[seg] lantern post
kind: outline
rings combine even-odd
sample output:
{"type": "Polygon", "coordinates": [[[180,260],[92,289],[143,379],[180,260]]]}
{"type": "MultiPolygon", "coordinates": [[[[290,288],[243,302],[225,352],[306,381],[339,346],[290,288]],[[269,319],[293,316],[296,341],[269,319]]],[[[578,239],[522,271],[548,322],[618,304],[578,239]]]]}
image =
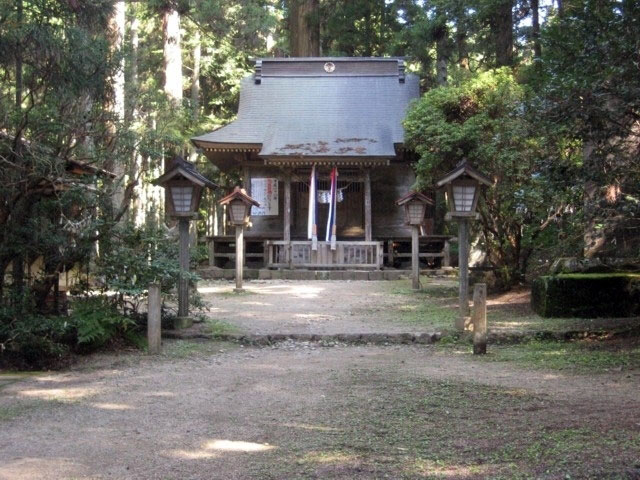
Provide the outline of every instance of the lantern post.
{"type": "Polygon", "coordinates": [[[233,192],[219,201],[219,205],[226,205],[230,223],[235,226],[236,248],[236,287],[234,291],[237,293],[243,292],[244,246],[244,229],[250,222],[251,209],[253,206],[260,207],[259,203],[248,195],[245,190],[236,186],[233,192]]]}
{"type": "Polygon", "coordinates": [[[185,328],[191,325],[192,321],[189,316],[189,281],[188,276],[190,259],[189,254],[189,230],[190,220],[197,219],[199,206],[204,188],[217,188],[218,186],[209,180],[196,170],[194,165],[178,156],[173,159],[170,169],[151,183],[165,188],[167,212],[169,216],[177,219],[179,234],[179,260],[180,272],[178,284],[178,314],[174,328],[185,328]]]}
{"type": "Polygon", "coordinates": [[[491,186],[492,182],[489,178],[474,168],[464,159],[455,168],[436,183],[437,187],[446,189],[446,196],[449,210],[445,217],[447,221],[456,220],[458,225],[459,275],[459,314],[455,326],[459,330],[464,330],[466,321],[470,315],[469,306],[469,232],[470,220],[478,219],[477,207],[481,186],[491,186]]]}
{"type": "Polygon", "coordinates": [[[415,291],[420,289],[420,282],[419,277],[420,273],[419,262],[419,229],[423,222],[425,217],[426,209],[427,205],[433,205],[434,202],[428,197],[421,193],[412,191],[403,197],[397,200],[396,205],[404,207],[405,217],[405,222],[412,227],[412,287],[415,291]]]}

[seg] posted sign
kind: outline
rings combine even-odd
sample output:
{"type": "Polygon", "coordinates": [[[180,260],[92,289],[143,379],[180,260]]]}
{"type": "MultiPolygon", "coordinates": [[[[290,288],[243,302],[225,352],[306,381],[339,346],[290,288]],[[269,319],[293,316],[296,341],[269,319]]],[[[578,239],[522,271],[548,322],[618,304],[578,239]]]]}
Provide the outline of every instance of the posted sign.
{"type": "Polygon", "coordinates": [[[250,213],[254,216],[276,216],[279,214],[278,203],[279,199],[278,192],[278,178],[251,178],[251,197],[255,199],[260,205],[260,207],[252,207],[252,212],[250,213]]]}

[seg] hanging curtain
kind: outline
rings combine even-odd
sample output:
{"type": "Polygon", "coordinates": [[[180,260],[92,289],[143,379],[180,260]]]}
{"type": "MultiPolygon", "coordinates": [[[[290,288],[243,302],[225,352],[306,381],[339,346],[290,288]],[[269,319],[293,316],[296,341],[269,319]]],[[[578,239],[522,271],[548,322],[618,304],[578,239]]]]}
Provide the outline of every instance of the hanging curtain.
{"type": "Polygon", "coordinates": [[[317,250],[317,235],[316,212],[316,200],[317,188],[316,169],[316,165],[313,164],[310,178],[309,189],[308,223],[307,238],[312,240],[312,250],[317,250]]]}
{"type": "MultiPolygon", "coordinates": [[[[322,204],[329,204],[331,200],[331,190],[317,190],[317,203],[322,204]]],[[[344,187],[337,190],[337,195],[336,195],[338,204],[344,200],[344,189],[347,187],[344,187]]]]}
{"type": "Polygon", "coordinates": [[[335,166],[331,171],[330,181],[331,181],[329,212],[327,223],[326,237],[326,241],[331,243],[331,249],[336,250],[336,227],[337,193],[337,183],[338,171],[335,166]]]}

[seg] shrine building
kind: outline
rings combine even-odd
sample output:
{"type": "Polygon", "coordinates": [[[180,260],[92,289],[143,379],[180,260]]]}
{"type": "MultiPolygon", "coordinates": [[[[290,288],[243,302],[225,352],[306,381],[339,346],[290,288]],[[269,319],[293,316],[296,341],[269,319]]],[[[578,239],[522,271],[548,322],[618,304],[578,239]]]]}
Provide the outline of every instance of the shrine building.
{"type": "MultiPolygon", "coordinates": [[[[261,204],[252,210],[251,227],[246,231],[247,263],[261,268],[356,268],[375,269],[399,267],[403,259],[409,261],[411,231],[395,201],[409,191],[415,180],[411,152],[405,149],[402,121],[411,102],[419,97],[419,78],[415,75],[405,73],[404,60],[395,58],[267,58],[256,61],[254,73],[242,81],[237,119],[213,132],[192,138],[192,142],[222,171],[239,171],[248,194],[261,204]],[[315,194],[310,202],[310,190],[315,194]]],[[[448,265],[448,237],[433,234],[433,215],[425,221],[421,243],[421,260],[427,264],[448,265]]],[[[229,256],[231,237],[209,237],[211,264],[221,266],[229,256]]]]}

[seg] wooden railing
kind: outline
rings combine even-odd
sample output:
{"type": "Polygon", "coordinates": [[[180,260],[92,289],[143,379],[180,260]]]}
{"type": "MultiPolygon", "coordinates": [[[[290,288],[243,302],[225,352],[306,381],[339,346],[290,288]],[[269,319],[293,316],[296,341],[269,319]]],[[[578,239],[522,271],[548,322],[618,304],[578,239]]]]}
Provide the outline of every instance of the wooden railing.
{"type": "Polygon", "coordinates": [[[383,264],[383,242],[351,241],[343,241],[337,242],[335,250],[331,250],[331,242],[317,242],[317,250],[312,250],[312,241],[265,241],[267,267],[272,268],[370,268],[381,269],[383,264]]]}

